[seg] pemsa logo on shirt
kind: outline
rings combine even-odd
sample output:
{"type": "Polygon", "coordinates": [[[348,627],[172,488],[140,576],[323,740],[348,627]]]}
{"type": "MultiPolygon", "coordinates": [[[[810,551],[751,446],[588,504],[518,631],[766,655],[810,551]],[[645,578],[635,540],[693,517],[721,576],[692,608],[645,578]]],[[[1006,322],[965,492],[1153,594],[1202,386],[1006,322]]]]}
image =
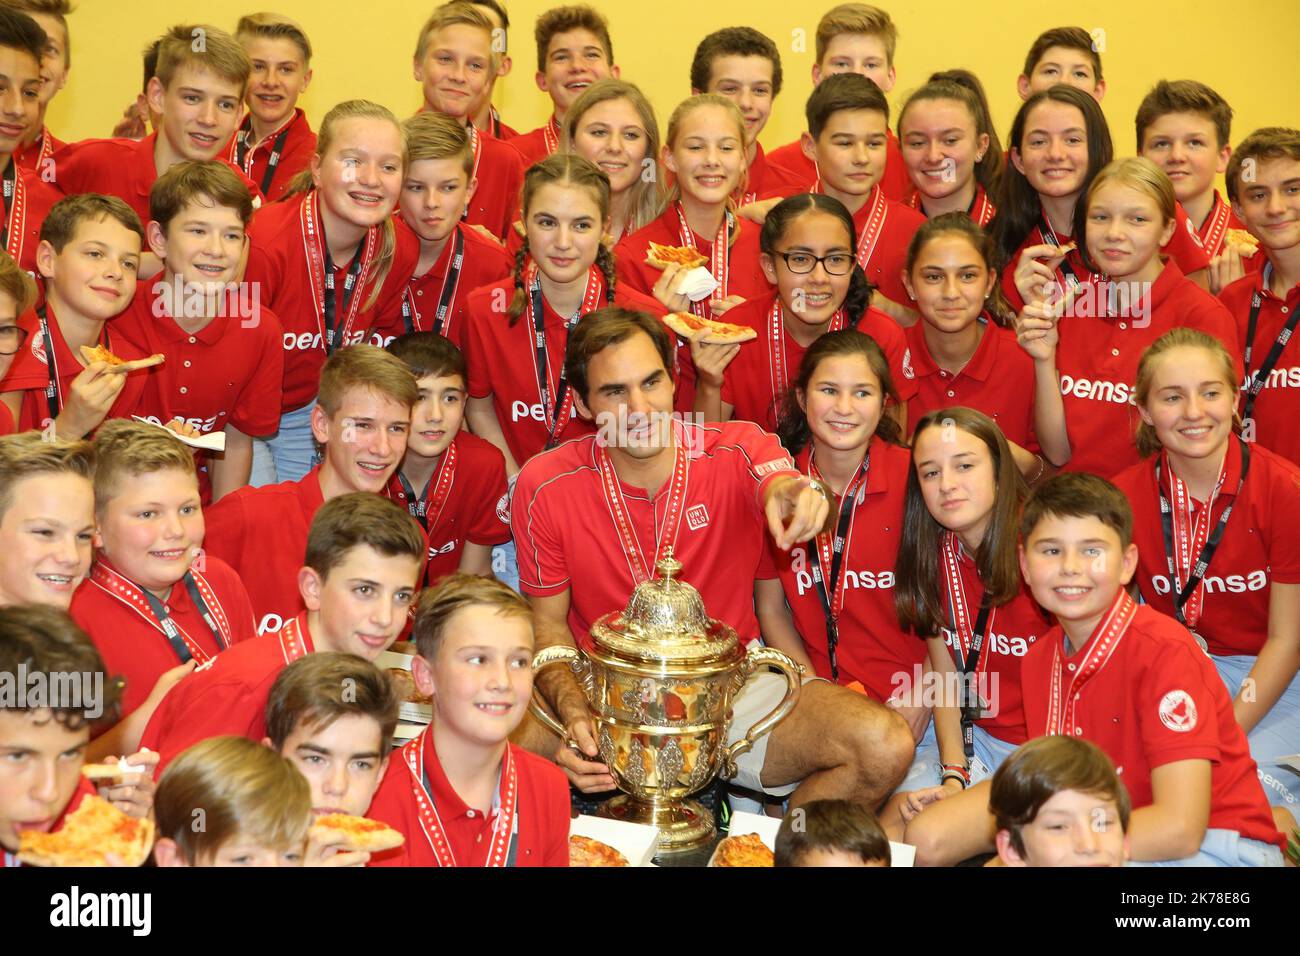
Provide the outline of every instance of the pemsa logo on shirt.
{"type": "MultiPolygon", "coordinates": [[[[320,332],[295,334],[289,331],[283,334],[283,346],[285,351],[301,351],[318,350],[324,348],[323,340],[320,332]]],[[[343,345],[348,346],[362,343],[365,339],[366,331],[360,330],[344,337],[343,345]]]]}
{"type": "MultiPolygon", "coordinates": [[[[183,420],[185,424],[206,434],[215,428],[218,415],[207,419],[188,418],[183,420]]],[[[156,416],[141,416],[145,420],[156,425],[162,425],[165,423],[156,416]]]]}
{"type": "MultiPolygon", "coordinates": [[[[1037,637],[1010,637],[1005,634],[990,633],[987,637],[987,645],[989,653],[998,654],[1005,656],[1024,657],[1028,648],[1037,637]]],[[[941,631],[946,645],[951,649],[960,650],[960,645],[955,634],[951,629],[944,627],[941,631]]]]}
{"type": "Polygon", "coordinates": [[[1081,377],[1077,378],[1064,374],[1059,377],[1062,397],[1073,397],[1086,400],[1103,401],[1118,404],[1135,404],[1135,389],[1130,384],[1107,381],[1095,381],[1081,377]]]}
{"type": "MultiPolygon", "coordinates": [[[[1211,576],[1204,577],[1202,582],[1206,593],[1243,593],[1263,590],[1268,587],[1269,581],[1265,570],[1253,570],[1243,575],[1211,576]]],[[[1167,576],[1155,575],[1150,580],[1156,593],[1162,595],[1169,594],[1171,590],[1170,581],[1167,576]]]]}
{"type": "MultiPolygon", "coordinates": [[[[843,586],[849,589],[861,589],[868,590],[893,588],[895,584],[894,572],[890,570],[869,570],[865,569],[856,571],[849,569],[844,572],[843,586]]],[[[792,565],[795,570],[795,582],[798,596],[814,589],[813,579],[806,551],[803,547],[791,550],[792,565]]]]}
{"type": "MultiPolygon", "coordinates": [[[[279,614],[269,613],[261,619],[258,625],[258,634],[260,635],[278,631],[284,627],[284,620],[279,614]]],[[[213,657],[211,660],[215,661],[217,657],[213,657]]]]}
{"type": "MultiPolygon", "coordinates": [[[[530,419],[544,424],[546,420],[543,406],[540,402],[531,406],[521,400],[515,400],[511,406],[511,420],[515,422],[530,419]]],[[[570,420],[577,418],[577,410],[575,405],[571,403],[569,411],[570,420]]]]}
{"type": "MultiPolygon", "coordinates": [[[[1300,365],[1284,368],[1275,368],[1271,371],[1264,384],[1264,389],[1289,388],[1300,388],[1300,365]]],[[[1251,382],[1247,381],[1242,386],[1243,392],[1249,388],[1251,382]]]]}
{"type": "Polygon", "coordinates": [[[436,556],[453,552],[458,544],[459,539],[454,539],[442,545],[437,547],[430,545],[428,554],[429,560],[433,560],[436,556]]]}

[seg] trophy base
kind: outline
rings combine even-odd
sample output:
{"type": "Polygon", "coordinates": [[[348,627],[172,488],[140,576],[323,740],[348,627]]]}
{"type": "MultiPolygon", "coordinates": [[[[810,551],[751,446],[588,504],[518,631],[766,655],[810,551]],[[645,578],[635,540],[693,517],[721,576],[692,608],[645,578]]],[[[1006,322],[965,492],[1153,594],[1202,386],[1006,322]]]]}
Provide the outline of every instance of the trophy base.
{"type": "Polygon", "coordinates": [[[712,813],[695,800],[683,800],[662,804],[639,801],[627,794],[607,801],[596,811],[598,816],[625,822],[654,826],[659,830],[658,854],[683,852],[700,848],[712,840],[716,832],[712,813]]]}

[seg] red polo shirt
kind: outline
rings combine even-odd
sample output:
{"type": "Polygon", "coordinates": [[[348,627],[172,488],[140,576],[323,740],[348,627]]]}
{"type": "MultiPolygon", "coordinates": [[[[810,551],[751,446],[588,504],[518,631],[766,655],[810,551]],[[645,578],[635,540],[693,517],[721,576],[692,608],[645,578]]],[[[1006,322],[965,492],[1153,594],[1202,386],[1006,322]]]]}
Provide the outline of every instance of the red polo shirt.
{"type": "MultiPolygon", "coordinates": [[[[144,225],[150,221],[149,199],[150,191],[159,174],[156,168],[154,154],[158,133],[154,132],[139,141],[123,138],[89,139],[63,146],[53,155],[54,185],[65,195],[92,192],[116,196],[122,199],[135,210],[144,225]]],[[[237,172],[248,188],[256,207],[262,199],[258,186],[233,164],[226,163],[237,172]]]]}
{"type": "Polygon", "coordinates": [[[519,153],[524,171],[536,163],[557,152],[563,137],[553,114],[544,125],[526,133],[518,134],[508,139],[509,145],[519,153]]]}
{"type": "Polygon", "coordinates": [[[13,418],[7,406],[0,402],[0,435],[4,435],[13,434],[15,431],[13,418]]]}
{"type": "MultiPolygon", "coordinates": [[[[246,282],[260,284],[263,304],[273,310],[283,324],[283,380],[282,413],[301,408],[317,395],[321,369],[327,357],[323,329],[323,298],[318,306],[313,290],[312,270],[302,222],[303,204],[315,194],[314,190],[265,207],[255,215],[248,229],[250,241],[246,282]]],[[[396,240],[392,262],[374,303],[370,304],[377,271],[372,265],[369,277],[357,287],[352,296],[361,296],[349,333],[342,335],[348,312],[343,309],[342,292],[350,262],[335,262],[336,327],[341,338],[338,347],[366,341],[374,328],[401,324],[401,295],[418,262],[418,239],[404,224],[394,219],[396,240]]],[[[382,224],[371,228],[382,231],[382,224]]]]}
{"type": "MultiPolygon", "coordinates": [[[[770,314],[777,295],[771,294],[761,299],[751,299],[729,311],[725,321],[754,328],[759,335],[756,340],[742,344],[738,353],[725,370],[721,393],[723,402],[733,406],[733,419],[751,421],[769,430],[775,430],[780,403],[785,395],[778,395],[779,383],[774,380],[774,345],[770,314]]],[[[904,402],[915,396],[915,380],[907,375],[909,364],[906,341],[902,330],[892,318],[869,306],[856,327],[873,338],[885,354],[895,386],[904,402]]],[[[806,350],[790,334],[783,323],[780,329],[781,343],[784,351],[786,385],[794,382],[806,350]]]]}
{"type": "MultiPolygon", "coordinates": [[[[897,202],[908,202],[915,191],[902,156],[899,141],[892,130],[887,130],[886,167],[880,181],[887,197],[897,202]]],[[[808,191],[818,175],[816,165],[803,154],[800,139],[773,150],[767,156],[768,164],[783,168],[794,175],[796,182],[803,188],[795,191],[808,191]]]]}
{"type": "MultiPolygon", "coordinates": [[[[46,394],[50,379],[45,345],[36,313],[32,310],[22,316],[18,323],[29,331],[24,346],[14,358],[9,370],[0,384],[0,392],[24,392],[17,431],[41,429],[44,422],[52,417],[46,394]]],[[[57,377],[57,404],[60,411],[66,402],[73,381],[86,367],[80,355],[74,356],[63,336],[53,306],[48,304],[47,311],[49,333],[52,341],[57,377]]],[[[126,373],[126,382],[105,418],[128,417],[138,411],[149,369],[126,373]]],[[[102,331],[100,342],[121,358],[128,360],[141,358],[146,355],[121,335],[114,333],[113,320],[109,320],[102,331]]]]}
{"type": "Polygon", "coordinates": [[[282,332],[279,320],[268,307],[249,308],[247,318],[241,314],[214,318],[196,334],[187,333],[166,311],[165,303],[158,293],[169,280],[163,272],[158,281],[141,283],[129,308],[114,320],[113,329],[147,354],[163,353],[168,361],[149,371],[139,414],[153,417],[163,424],[177,415],[204,433],[220,431],[228,424],[249,436],[272,435],[279,427],[283,365],[282,332]]]}
{"type": "MultiPolygon", "coordinates": [[[[1175,264],[1185,277],[1209,266],[1209,257],[1181,204],[1176,204],[1175,222],[1176,226],[1170,240],[1160,249],[1167,261],[1175,264]]],[[[1039,228],[1035,226],[1008,260],[1002,275],[1002,288],[1009,305],[1018,314],[1025,304],[1014,282],[1014,273],[1021,254],[1027,247],[1043,244],[1044,240],[1039,228]]],[[[1076,248],[1066,256],[1079,281],[1087,281],[1095,275],[1085,266],[1080,251],[1076,248]]],[[[1064,245],[1074,241],[1072,237],[1058,234],[1059,243],[1064,245]]]]}
{"type": "Polygon", "coordinates": [[[488,136],[479,134],[473,137],[478,144],[475,159],[478,185],[470,204],[465,222],[470,225],[483,225],[498,239],[504,238],[516,216],[525,167],[519,153],[513,146],[513,139],[510,143],[488,136]]]}
{"type": "Polygon", "coordinates": [[[282,127],[246,153],[243,164],[238,163],[238,140],[247,126],[251,135],[250,115],[246,116],[222,155],[225,160],[238,168],[261,189],[267,203],[283,198],[293,178],[308,167],[316,151],[317,139],[303,110],[297,107],[282,127]],[[274,145],[281,132],[286,132],[284,144],[279,153],[279,159],[269,183],[262,190],[274,145]]]}
{"type": "Polygon", "coordinates": [[[742,206],[755,201],[762,197],[785,191],[792,195],[806,190],[806,185],[803,173],[786,168],[770,161],[760,142],[756,147],[754,160],[749,165],[743,189],[738,194],[738,205],[742,206]]]}
{"type": "Polygon", "coordinates": [[[910,434],[923,416],[936,409],[957,406],[974,408],[995,420],[1008,440],[1036,453],[1041,450],[1034,429],[1034,362],[1019,345],[1014,332],[982,317],[980,321],[983,331],[975,352],[965,366],[955,375],[939,367],[930,353],[924,334],[925,319],[904,330],[917,392],[908,403],[907,423],[910,434]]]}
{"type": "Polygon", "coordinates": [[[271,686],[283,668],[295,660],[315,651],[304,612],[289,620],[287,627],[241,643],[216,656],[177,683],[164,698],[147,724],[140,745],[160,754],[156,775],[160,775],[172,759],[192,745],[215,736],[234,735],[260,742],[266,736],[265,711],[271,686]]]}
{"type": "MultiPolygon", "coordinates": [[[[486,867],[496,827],[507,822],[500,819],[500,794],[490,809],[469,806],[454,789],[438,759],[432,733],[427,729],[392,755],[367,816],[384,822],[403,833],[407,840],[402,847],[373,856],[370,866],[439,867],[431,836],[422,826],[417,800],[423,797],[433,802],[449,850],[457,866],[486,867]],[[429,791],[407,760],[422,757],[416,764],[428,779],[429,791]]],[[[557,766],[514,745],[506,743],[517,777],[515,824],[518,828],[514,866],[567,867],[570,818],[570,799],[567,779],[557,766]]]]}
{"type": "MultiPolygon", "coordinates": [[[[798,475],[791,459],[776,437],[745,421],[681,426],[677,439],[690,450],[687,481],[673,557],[684,565],[681,577],[699,590],[711,616],[734,627],[743,643],[760,634],[753,606],[753,584],[766,550],[766,520],[760,503],[768,483],[783,475],[798,475]]],[[[521,592],[544,597],[570,591],[569,627],[580,647],[589,647],[589,628],[600,615],[623,607],[636,584],[618,531],[608,507],[598,465],[596,435],[588,435],[538,455],[523,466],[515,486],[511,512],[519,563],[521,592]]],[[[654,546],[665,520],[672,484],[669,480],[651,499],[644,489],[617,482],[647,567],[653,566],[654,546]]]]}
{"type": "Polygon", "coordinates": [[[1058,323],[1059,340],[1056,359],[1072,455],[1064,470],[1093,472],[1109,478],[1138,461],[1135,438],[1139,418],[1134,402],[1137,367],[1144,350],[1164,333],[1178,326],[1198,329],[1220,340],[1240,363],[1235,324],[1223,304],[1182,275],[1177,266],[1170,260],[1152,286],[1149,307],[1144,303],[1131,312],[1150,312],[1146,317],[1107,318],[1086,316],[1089,300],[1104,311],[1105,295],[1081,295],[1075,301],[1075,312],[1058,323]]]}
{"type": "MultiPolygon", "coordinates": [[[[60,192],[42,179],[39,173],[25,168],[19,162],[15,184],[15,195],[10,201],[9,213],[4,225],[4,248],[21,268],[36,275],[36,253],[40,239],[40,228],[53,205],[63,197],[60,192]]],[[[11,158],[8,163],[18,162],[16,158],[11,158]]]]}
{"type": "MultiPolygon", "coordinates": [[[[1289,532],[1288,517],[1300,513],[1300,467],[1253,442],[1247,479],[1238,497],[1242,460],[1240,443],[1233,439],[1228,446],[1223,484],[1213,501],[1209,527],[1213,530],[1229,503],[1233,510],[1203,581],[1202,614],[1193,629],[1207,640],[1211,654],[1256,656],[1268,637],[1271,583],[1300,584],[1300,543],[1289,532]]],[[[1135,542],[1140,547],[1137,580],[1146,603],[1171,617],[1174,613],[1174,596],[1170,581],[1155,474],[1156,455],[1118,474],[1113,481],[1133,505],[1135,542]]],[[[1177,508],[1170,486],[1171,470],[1167,462],[1161,465],[1167,499],[1177,508]]],[[[1194,516],[1205,507],[1203,502],[1192,502],[1194,516]]]]}
{"type": "MultiPolygon", "coordinates": [[[[477,290],[468,297],[461,335],[468,368],[468,391],[471,398],[490,397],[513,458],[519,465],[545,447],[549,435],[537,375],[534,330],[524,315],[512,326],[503,305],[508,306],[514,295],[514,279],[509,277],[477,290]]],[[[565,318],[556,313],[543,295],[543,304],[549,384],[553,394],[562,370],[568,335],[565,318]]],[[[659,303],[616,280],[613,304],[663,317],[665,310],[659,303]]],[[[558,430],[557,440],[568,439],[592,431],[593,425],[577,416],[576,407],[570,402],[570,421],[558,430]]],[[[603,294],[599,307],[606,306],[603,294]]]]}
{"type": "MultiPolygon", "coordinates": [[[[901,531],[907,478],[911,466],[909,450],[873,438],[869,446],[870,464],[865,488],[854,511],[845,541],[843,585],[846,594],[838,620],[839,641],[836,654],[841,685],[859,681],[873,699],[884,702],[898,689],[898,675],[914,680],[914,668],[926,660],[926,641],[899,629],[894,606],[895,566],[901,531]]],[[[797,629],[819,677],[831,679],[824,611],[811,575],[813,540],[795,546],[788,552],[781,551],[768,536],[768,550],[777,569],[797,629]]],[[[796,465],[802,472],[809,473],[810,445],[796,455],[796,465]]],[[[837,516],[841,501],[837,498],[830,510],[837,516]]]]}
{"type": "MultiPolygon", "coordinates": [[[[976,189],[970,205],[965,211],[968,217],[982,227],[987,226],[992,220],[996,213],[996,208],[988,197],[984,187],[976,183],[976,189]]],[[[906,205],[926,216],[927,219],[932,218],[925,211],[919,192],[914,192],[906,205]]]]}
{"type": "Polygon", "coordinates": [[[445,316],[441,334],[458,343],[463,340],[463,327],[466,302],[473,291],[513,275],[513,260],[503,247],[484,236],[479,231],[460,223],[450,236],[440,256],[424,275],[411,278],[405,292],[405,310],[400,307],[395,317],[389,316],[383,327],[376,327],[371,337],[372,343],[384,347],[396,337],[408,331],[432,331],[446,279],[453,259],[457,233],[463,237],[464,243],[461,271],[445,316]],[[407,328],[407,309],[410,313],[410,328],[407,328]]]}
{"type": "MultiPolygon", "coordinates": [[[[617,275],[620,282],[649,297],[663,271],[645,263],[650,241],[669,246],[681,246],[680,222],[675,206],[671,206],[651,223],[622,239],[614,249],[617,275]]],[[[761,226],[737,216],[739,230],[729,248],[727,294],[740,296],[745,299],[766,296],[773,289],[762,272],[759,260],[760,253],[758,240],[761,226]]],[[[704,237],[692,232],[694,247],[706,256],[710,255],[715,237],[704,237]]],[[[711,298],[725,297],[720,288],[711,298]]]]}
{"type": "Polygon", "coordinates": [[[52,135],[47,126],[42,128],[42,135],[25,147],[20,148],[14,155],[21,169],[34,171],[39,175],[42,171],[42,157],[48,160],[60,149],[66,144],[52,135]]]}
{"type": "Polygon", "coordinates": [[[1151,773],[1155,768],[1178,761],[1200,758],[1211,762],[1211,806],[1208,827],[1237,831],[1248,838],[1283,846],[1286,840],[1275,828],[1245,737],[1234,716],[1231,699],[1212,663],[1182,626],[1149,606],[1138,606],[1127,630],[1112,645],[1096,671],[1085,667],[1102,636],[1099,632],[1077,654],[1066,653],[1062,628],[1055,625],[1030,647],[1022,666],[1022,685],[1026,690],[1024,706],[1029,737],[1063,733],[1091,740],[1110,756],[1136,810],[1152,804],[1151,773]],[[1050,689],[1054,672],[1059,674],[1065,702],[1072,702],[1073,725],[1049,726],[1050,689]]]}
{"type": "MultiPolygon", "coordinates": [[[[509,506],[504,456],[496,446],[461,428],[448,448],[455,448],[455,464],[443,504],[435,512],[426,507],[425,516],[419,515],[420,502],[411,502],[396,475],[389,482],[389,497],[404,507],[424,525],[432,520],[432,527],[426,527],[429,546],[425,580],[430,585],[458,569],[466,541],[485,546],[494,546],[510,541],[509,506]]],[[[448,453],[444,451],[429,483],[436,486],[443,475],[448,453]]],[[[426,489],[412,489],[421,496],[426,489]]]]}
{"type": "Polygon", "coordinates": [[[206,530],[204,545],[206,552],[227,562],[243,580],[257,621],[259,635],[278,629],[302,609],[302,600],[298,590],[297,576],[304,563],[307,539],[313,516],[324,502],[317,465],[303,479],[258,487],[245,486],[225,496],[205,510],[206,530]]]}
{"type": "MultiPolygon", "coordinates": [[[[1296,463],[1300,463],[1300,430],[1294,426],[1300,418],[1300,348],[1294,335],[1283,348],[1274,367],[1256,398],[1252,411],[1255,430],[1255,441],[1296,463]]],[[[1300,283],[1280,298],[1271,291],[1267,279],[1272,275],[1272,269],[1244,276],[1220,291],[1219,299],[1233,317],[1240,354],[1245,352],[1252,299],[1257,289],[1262,295],[1252,353],[1252,365],[1257,371],[1300,303],[1300,283]]],[[[1264,256],[1263,251],[1256,253],[1256,259],[1264,256]]],[[[1240,406],[1244,411],[1244,395],[1240,406]]]]}
{"type": "Polygon", "coordinates": [[[487,128],[480,130],[490,136],[503,141],[509,141],[521,134],[503,122],[495,106],[489,106],[489,120],[487,128]]]}
{"type": "MultiPolygon", "coordinates": [[[[108,675],[125,677],[121,716],[126,716],[142,705],[163,673],[182,663],[142,596],[134,600],[94,573],[77,588],[69,611],[72,617],[90,637],[103,658],[108,675]]],[[[252,609],[242,581],[226,563],[208,554],[201,569],[190,570],[224,641],[232,645],[253,638],[256,634],[252,609]]],[[[204,656],[190,652],[199,663],[213,658],[223,649],[201,615],[184,583],[175,583],[163,607],[177,626],[200,648],[204,656]]]]}

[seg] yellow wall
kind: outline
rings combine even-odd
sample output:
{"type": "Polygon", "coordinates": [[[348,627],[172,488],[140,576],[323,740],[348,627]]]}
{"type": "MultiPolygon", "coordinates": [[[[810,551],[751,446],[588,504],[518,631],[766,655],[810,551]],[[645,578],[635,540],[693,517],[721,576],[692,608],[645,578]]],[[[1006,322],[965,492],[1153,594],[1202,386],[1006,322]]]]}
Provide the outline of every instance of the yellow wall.
{"type": "MultiPolygon", "coordinates": [[[[1078,0],[1065,6],[1037,0],[930,0],[891,5],[901,35],[896,58],[899,79],[890,99],[895,106],[932,71],[960,66],[976,71],[988,88],[997,128],[1004,137],[1018,104],[1014,85],[1028,45],[1041,29],[1067,23],[1105,31],[1104,71],[1110,88],[1103,102],[1120,155],[1133,151],[1133,114],[1142,96],[1157,78],[1197,78],[1216,88],[1235,107],[1234,141],[1262,124],[1300,127],[1300,102],[1293,79],[1295,66],[1294,0],[1182,0],[1176,5],[1130,0],[1078,0]]],[[[305,26],[316,50],[314,82],[302,101],[314,125],[335,101],[355,97],[373,98],[406,116],[421,102],[410,64],[416,33],[432,4],[400,0],[244,0],[82,0],[71,20],[73,63],[68,85],[51,106],[49,124],[61,139],[107,135],[140,86],[140,49],[167,27],[178,22],[208,22],[231,30],[240,13],[271,8],[296,19],[305,26]]],[[[615,54],[625,78],[638,83],[650,96],[663,122],[675,103],[688,92],[689,61],[697,40],[712,29],[739,24],[753,25],[775,39],[782,52],[787,81],[763,140],[769,147],[793,140],[802,127],[802,104],[810,89],[815,22],[834,0],[806,3],[778,0],[702,3],[697,0],[594,0],[612,23],[615,54]],[[797,30],[807,38],[800,49],[797,30]]],[[[539,125],[549,113],[549,101],[533,84],[536,60],[531,34],[535,15],[555,3],[544,0],[506,0],[514,21],[510,42],[516,69],[498,83],[496,99],[506,121],[522,132],[539,125]]]]}

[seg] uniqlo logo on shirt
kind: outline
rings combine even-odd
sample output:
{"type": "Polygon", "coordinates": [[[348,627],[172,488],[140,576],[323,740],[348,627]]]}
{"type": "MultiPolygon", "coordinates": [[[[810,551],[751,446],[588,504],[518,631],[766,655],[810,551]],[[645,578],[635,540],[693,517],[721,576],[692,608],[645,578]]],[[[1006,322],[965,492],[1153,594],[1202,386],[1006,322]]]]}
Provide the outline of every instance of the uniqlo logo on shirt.
{"type": "Polygon", "coordinates": [[[706,508],[704,504],[698,504],[687,509],[686,516],[688,525],[692,531],[697,531],[707,526],[709,522],[709,517],[706,508]]]}

